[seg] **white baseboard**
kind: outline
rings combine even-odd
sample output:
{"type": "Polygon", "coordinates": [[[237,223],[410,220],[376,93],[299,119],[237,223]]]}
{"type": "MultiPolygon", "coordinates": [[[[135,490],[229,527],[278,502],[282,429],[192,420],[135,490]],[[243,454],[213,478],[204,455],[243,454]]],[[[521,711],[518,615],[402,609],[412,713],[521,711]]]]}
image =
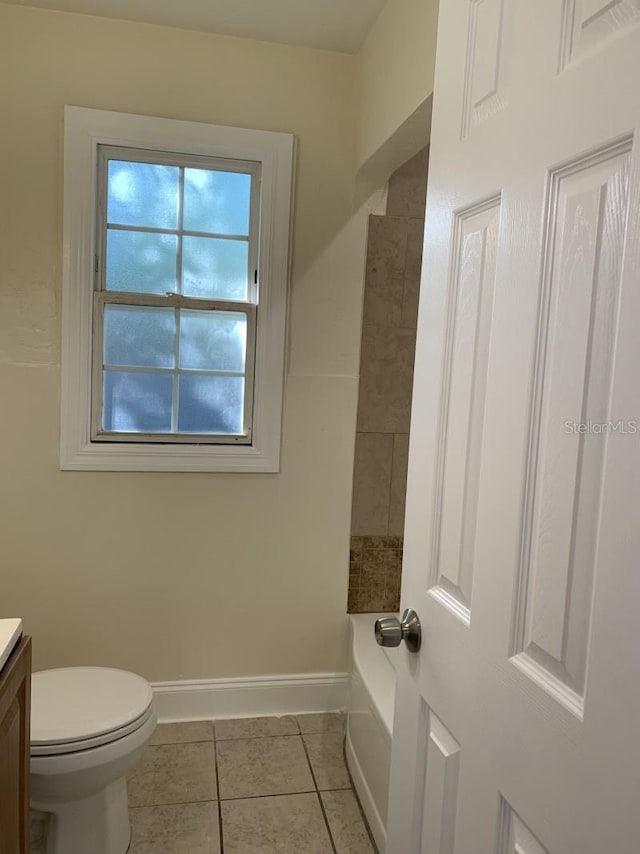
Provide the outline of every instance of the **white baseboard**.
{"type": "Polygon", "coordinates": [[[154,683],[152,686],[159,722],[167,722],[220,718],[232,718],[317,712],[344,711],[347,704],[348,687],[350,676],[345,673],[326,673],[322,674],[296,674],[280,676],[249,677],[238,679],[220,679],[154,683]]]}

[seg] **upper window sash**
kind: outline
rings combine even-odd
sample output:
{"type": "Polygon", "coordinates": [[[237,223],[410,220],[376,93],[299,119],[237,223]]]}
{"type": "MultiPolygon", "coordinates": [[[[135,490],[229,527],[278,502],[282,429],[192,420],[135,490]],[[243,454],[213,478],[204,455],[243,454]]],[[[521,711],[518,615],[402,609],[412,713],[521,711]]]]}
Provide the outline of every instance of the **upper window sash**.
{"type": "MultiPolygon", "coordinates": [[[[172,166],[179,168],[191,168],[240,173],[251,175],[251,185],[248,235],[240,235],[184,229],[183,224],[183,210],[181,210],[176,228],[156,228],[147,226],[111,225],[111,229],[175,235],[179,238],[180,245],[183,236],[231,240],[239,239],[248,241],[248,271],[247,294],[248,301],[258,304],[260,224],[261,177],[262,163],[239,158],[235,159],[206,155],[183,154],[121,146],[99,145],[97,169],[96,256],[96,290],[107,290],[106,281],[107,198],[108,161],[136,162],[172,166]]],[[[180,256],[175,278],[177,283],[181,283],[180,256]]],[[[185,196],[182,186],[180,195],[185,196]]]]}

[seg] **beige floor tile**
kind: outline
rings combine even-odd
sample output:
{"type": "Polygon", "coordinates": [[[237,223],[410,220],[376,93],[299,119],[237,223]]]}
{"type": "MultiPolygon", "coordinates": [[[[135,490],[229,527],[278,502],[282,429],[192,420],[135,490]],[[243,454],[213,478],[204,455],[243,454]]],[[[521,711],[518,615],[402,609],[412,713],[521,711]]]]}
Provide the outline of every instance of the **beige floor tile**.
{"type": "Polygon", "coordinates": [[[216,796],[214,749],[213,743],[201,742],[200,743],[172,744],[152,746],[147,749],[141,761],[128,776],[127,783],[130,807],[215,800],[216,796]]]}
{"type": "Polygon", "coordinates": [[[311,791],[315,788],[300,736],[283,737],[248,739],[237,739],[217,742],[216,746],[220,792],[220,799],[239,798],[305,792],[311,791]]]}
{"type": "Polygon", "coordinates": [[[322,800],[337,854],[374,854],[375,850],[371,843],[360,809],[353,791],[349,790],[327,791],[321,793],[322,800]]]}
{"type": "Polygon", "coordinates": [[[301,733],[333,732],[343,734],[346,729],[346,716],[342,713],[314,713],[312,714],[297,715],[297,718],[301,733]]]}
{"type": "Polygon", "coordinates": [[[211,721],[196,721],[194,722],[183,722],[177,723],[159,724],[156,729],[151,744],[157,745],[209,741],[213,741],[213,726],[211,721]]]}
{"type": "Polygon", "coordinates": [[[316,793],[302,794],[229,801],[222,802],[222,823],[225,854],[331,854],[332,847],[316,793]]]}
{"type": "Polygon", "coordinates": [[[220,854],[220,842],[218,806],[216,801],[200,803],[139,807],[130,810],[132,836],[129,854],[188,854],[220,854]]]}
{"type": "Polygon", "coordinates": [[[306,734],[303,736],[318,789],[322,790],[350,788],[351,784],[344,759],[343,748],[343,736],[339,733],[329,732],[323,733],[306,734]]]}
{"type": "Polygon", "coordinates": [[[251,738],[293,735],[299,734],[299,729],[294,716],[288,716],[274,717],[263,717],[227,720],[219,720],[214,722],[215,736],[216,740],[222,740],[240,738],[251,738]]]}

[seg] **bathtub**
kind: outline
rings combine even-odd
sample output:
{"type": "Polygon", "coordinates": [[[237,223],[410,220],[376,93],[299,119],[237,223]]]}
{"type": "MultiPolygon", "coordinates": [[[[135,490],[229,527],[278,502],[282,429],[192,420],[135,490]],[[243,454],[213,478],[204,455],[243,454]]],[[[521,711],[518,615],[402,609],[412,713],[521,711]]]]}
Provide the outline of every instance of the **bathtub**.
{"type": "Polygon", "coordinates": [[[394,661],[400,653],[398,649],[384,649],[376,645],[374,637],[374,621],[381,615],[371,614],[350,615],[352,648],[352,675],[347,719],[346,758],[355,788],[380,853],[385,852],[387,808],[396,680],[394,661]]]}

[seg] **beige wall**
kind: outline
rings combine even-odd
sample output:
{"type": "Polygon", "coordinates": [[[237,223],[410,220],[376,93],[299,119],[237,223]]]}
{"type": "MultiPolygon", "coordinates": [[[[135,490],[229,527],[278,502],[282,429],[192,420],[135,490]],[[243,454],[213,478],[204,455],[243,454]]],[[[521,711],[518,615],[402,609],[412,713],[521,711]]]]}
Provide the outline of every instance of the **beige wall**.
{"type": "Polygon", "coordinates": [[[363,267],[367,209],[351,217],[355,139],[355,57],[131,23],[0,5],[0,379],[2,418],[0,429],[0,615],[22,615],[33,638],[36,668],[89,663],[130,668],[153,680],[341,670],[346,667],[346,557],[348,545],[363,267]],[[63,104],[292,132],[298,140],[289,353],[281,474],[275,475],[62,472],[58,471],[62,143],[63,104]]]}
{"type": "MultiPolygon", "coordinates": [[[[358,89],[358,124],[356,154],[357,168],[363,166],[388,140],[433,92],[438,4],[438,0],[388,0],[359,52],[357,69],[358,89]]],[[[421,148],[428,141],[425,137],[413,151],[407,151],[397,165],[421,148]]]]}

